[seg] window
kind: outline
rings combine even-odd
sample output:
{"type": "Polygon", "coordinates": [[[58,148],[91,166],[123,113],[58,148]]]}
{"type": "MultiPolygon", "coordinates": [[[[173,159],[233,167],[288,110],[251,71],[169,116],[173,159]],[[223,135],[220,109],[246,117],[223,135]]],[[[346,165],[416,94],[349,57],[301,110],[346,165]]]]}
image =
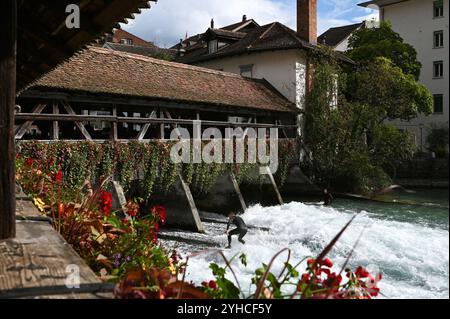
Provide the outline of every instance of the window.
{"type": "Polygon", "coordinates": [[[248,64],[250,65],[246,65],[240,66],[240,75],[242,76],[249,77],[253,77],[253,64],[248,64]]]}
{"type": "Polygon", "coordinates": [[[443,95],[441,94],[436,94],[432,97],[434,97],[434,113],[437,114],[442,114],[443,112],[443,95]]]}
{"type": "Polygon", "coordinates": [[[443,61],[436,61],[434,62],[433,73],[433,77],[436,78],[441,78],[445,75],[443,75],[444,69],[443,61]]]}
{"type": "Polygon", "coordinates": [[[122,39],[121,42],[123,44],[129,45],[133,45],[133,40],[131,39],[124,38],[126,39],[122,39]]]}
{"type": "Polygon", "coordinates": [[[212,54],[217,52],[218,50],[218,41],[216,40],[211,40],[210,42],[209,40],[208,46],[209,54],[212,54]]]}
{"type": "Polygon", "coordinates": [[[438,1],[434,1],[433,8],[433,17],[435,18],[439,18],[444,16],[444,7],[443,0],[436,0],[438,1]]]}
{"type": "Polygon", "coordinates": [[[444,34],[442,30],[438,31],[435,31],[434,34],[434,47],[436,48],[440,48],[444,47],[444,34]]]}

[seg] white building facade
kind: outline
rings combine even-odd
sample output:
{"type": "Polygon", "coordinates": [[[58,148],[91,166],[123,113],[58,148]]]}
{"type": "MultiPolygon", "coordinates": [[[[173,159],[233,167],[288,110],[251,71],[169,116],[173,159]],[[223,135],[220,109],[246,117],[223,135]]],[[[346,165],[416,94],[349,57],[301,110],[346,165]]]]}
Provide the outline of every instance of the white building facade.
{"type": "Polygon", "coordinates": [[[432,93],[434,98],[434,106],[433,113],[428,116],[422,115],[410,121],[396,121],[395,124],[400,128],[412,133],[419,151],[427,152],[427,137],[432,128],[449,128],[449,20],[449,0],[375,0],[361,4],[362,6],[379,9],[380,15],[380,20],[390,22],[394,31],[400,34],[404,41],[412,45],[417,50],[418,59],[422,64],[420,80],[432,93]]]}

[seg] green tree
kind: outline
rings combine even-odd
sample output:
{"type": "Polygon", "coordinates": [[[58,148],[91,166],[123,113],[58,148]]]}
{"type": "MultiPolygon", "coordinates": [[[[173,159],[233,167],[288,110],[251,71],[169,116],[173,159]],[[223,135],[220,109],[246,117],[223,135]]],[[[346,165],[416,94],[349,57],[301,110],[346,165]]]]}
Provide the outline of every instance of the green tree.
{"type": "Polygon", "coordinates": [[[420,76],[422,65],[417,59],[417,52],[414,47],[404,41],[399,34],[392,30],[391,25],[386,22],[382,22],[379,28],[366,28],[360,29],[353,33],[349,41],[349,49],[347,54],[355,61],[362,64],[367,64],[374,61],[377,57],[385,57],[392,61],[394,65],[402,69],[403,73],[413,75],[417,81],[420,76]]]}
{"type": "Polygon", "coordinates": [[[429,90],[423,85],[418,82],[412,75],[406,74],[398,67],[386,58],[378,57],[357,72],[352,73],[349,77],[349,90],[347,90],[347,97],[352,100],[358,103],[370,106],[371,112],[371,118],[372,126],[387,120],[392,120],[396,119],[407,120],[417,117],[419,113],[426,114],[431,114],[433,107],[433,97],[429,90]]]}

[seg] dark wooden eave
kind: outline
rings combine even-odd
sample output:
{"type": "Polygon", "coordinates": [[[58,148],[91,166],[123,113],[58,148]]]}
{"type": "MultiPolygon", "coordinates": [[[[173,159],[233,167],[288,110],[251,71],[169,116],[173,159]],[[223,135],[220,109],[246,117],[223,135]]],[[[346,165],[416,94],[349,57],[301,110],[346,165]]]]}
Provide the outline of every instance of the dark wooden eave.
{"type": "Polygon", "coordinates": [[[91,43],[96,39],[118,26],[118,23],[126,23],[128,19],[133,18],[135,13],[139,13],[141,9],[150,7],[149,0],[38,0],[18,0],[18,7],[17,68],[17,90],[19,91],[66,59],[73,55],[76,51],[91,43]],[[65,24],[68,14],[65,7],[70,4],[78,4],[80,8],[81,29],[68,29],[65,24]]]}

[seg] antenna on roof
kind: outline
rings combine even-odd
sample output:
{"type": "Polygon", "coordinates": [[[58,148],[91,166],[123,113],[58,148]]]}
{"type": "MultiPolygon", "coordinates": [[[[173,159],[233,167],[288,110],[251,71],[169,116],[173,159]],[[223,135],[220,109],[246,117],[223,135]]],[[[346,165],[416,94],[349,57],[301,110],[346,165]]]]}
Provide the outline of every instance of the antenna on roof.
{"type": "Polygon", "coordinates": [[[214,19],[211,19],[211,29],[214,29],[214,19]]]}

